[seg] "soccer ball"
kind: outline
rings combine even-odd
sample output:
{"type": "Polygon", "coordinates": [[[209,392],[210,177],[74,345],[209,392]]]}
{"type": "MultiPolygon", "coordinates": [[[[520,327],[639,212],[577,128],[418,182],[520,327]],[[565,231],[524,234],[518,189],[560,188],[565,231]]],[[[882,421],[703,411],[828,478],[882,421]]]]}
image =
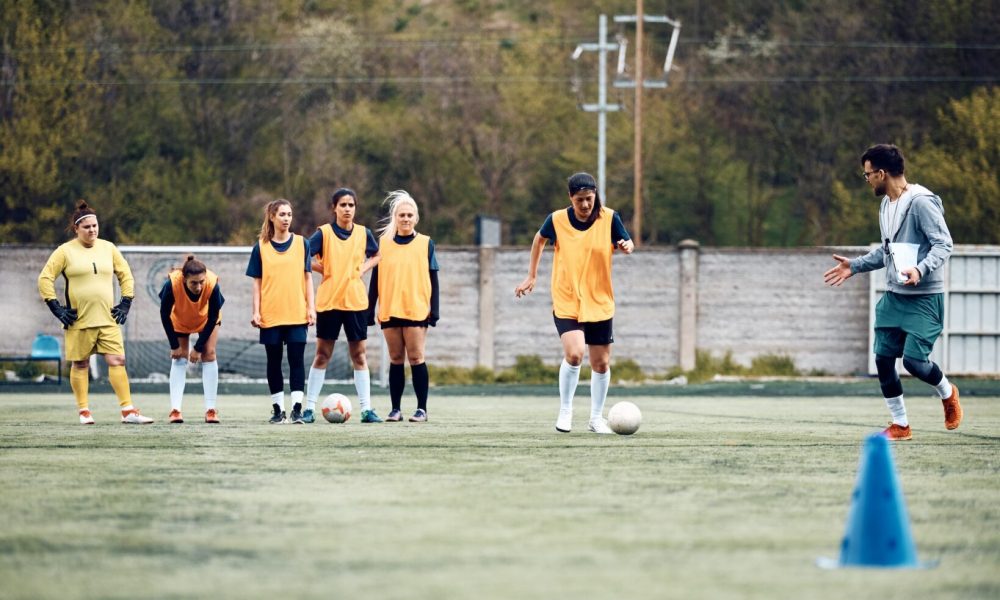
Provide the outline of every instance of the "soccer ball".
{"type": "Polygon", "coordinates": [[[335,423],[343,423],[349,420],[352,409],[352,405],[349,399],[341,393],[333,393],[326,397],[321,404],[321,411],[324,417],[328,422],[335,423]]]}
{"type": "Polygon", "coordinates": [[[641,412],[637,406],[631,402],[623,401],[615,404],[610,410],[608,414],[608,423],[610,428],[616,433],[622,435],[630,435],[636,432],[639,428],[642,418],[641,412]]]}

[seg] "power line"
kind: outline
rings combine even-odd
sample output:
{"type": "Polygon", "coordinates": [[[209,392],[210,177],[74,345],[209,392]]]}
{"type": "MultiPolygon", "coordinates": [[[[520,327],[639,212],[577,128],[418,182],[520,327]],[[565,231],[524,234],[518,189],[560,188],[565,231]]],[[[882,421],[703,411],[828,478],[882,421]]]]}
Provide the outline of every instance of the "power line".
{"type": "MultiPolygon", "coordinates": [[[[331,48],[341,48],[344,44],[331,42],[323,38],[314,38],[321,41],[300,41],[280,43],[156,46],[124,45],[79,45],[51,46],[40,48],[16,48],[3,49],[0,54],[21,55],[75,52],[102,52],[112,54],[226,53],[265,52],[277,52],[331,48]]],[[[731,46],[750,46],[804,48],[888,49],[949,50],[1000,51],[1000,43],[972,44],[945,42],[826,41],[814,40],[724,39],[724,43],[731,46]]],[[[577,46],[580,40],[562,37],[493,37],[478,35],[442,39],[436,36],[431,38],[395,39],[389,37],[377,40],[368,39],[353,45],[362,48],[386,48],[415,46],[429,48],[450,48],[467,45],[494,46],[508,44],[515,45],[552,45],[577,46]]],[[[679,45],[710,46],[721,43],[718,38],[680,38],[679,45]]]]}
{"type": "MultiPolygon", "coordinates": [[[[219,78],[177,79],[127,79],[114,81],[108,80],[82,79],[0,81],[0,87],[64,86],[84,85],[107,86],[257,86],[265,85],[302,86],[345,84],[371,84],[440,85],[482,83],[511,85],[548,83],[569,85],[582,79],[570,77],[490,77],[478,76],[462,77],[440,76],[387,76],[379,77],[219,78]]],[[[1000,81],[1000,75],[980,76],[849,76],[836,77],[820,76],[740,77],[691,77],[676,80],[673,85],[750,84],[885,84],[894,83],[913,84],[936,83],[992,83],[1000,81]]],[[[583,78],[582,82],[595,83],[597,78],[583,78]]]]}

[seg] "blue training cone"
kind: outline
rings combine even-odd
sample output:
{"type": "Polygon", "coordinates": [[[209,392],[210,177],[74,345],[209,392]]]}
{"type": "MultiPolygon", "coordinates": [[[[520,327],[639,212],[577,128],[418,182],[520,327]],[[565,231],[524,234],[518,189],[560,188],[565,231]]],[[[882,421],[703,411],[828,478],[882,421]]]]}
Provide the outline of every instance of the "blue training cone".
{"type": "Polygon", "coordinates": [[[819,565],[826,568],[853,567],[898,568],[925,568],[935,565],[918,561],[916,548],[912,535],[905,500],[900,486],[888,441],[882,434],[875,434],[865,438],[856,485],[853,494],[839,560],[819,559],[819,565]]]}

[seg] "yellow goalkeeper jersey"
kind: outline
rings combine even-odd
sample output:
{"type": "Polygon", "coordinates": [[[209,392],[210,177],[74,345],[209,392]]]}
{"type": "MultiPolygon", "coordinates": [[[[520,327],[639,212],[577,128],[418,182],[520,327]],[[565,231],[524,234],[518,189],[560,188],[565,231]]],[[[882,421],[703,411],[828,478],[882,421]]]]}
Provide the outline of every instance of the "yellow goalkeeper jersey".
{"type": "Polygon", "coordinates": [[[68,329],[81,329],[117,325],[110,313],[114,300],[113,277],[117,277],[123,297],[134,297],[134,280],[127,262],[114,244],[98,238],[92,247],[85,247],[77,238],[59,246],[50,256],[38,278],[38,289],[43,300],[56,299],[55,278],[61,276],[65,279],[65,297],[63,303],[77,310],[78,318],[68,329]]]}

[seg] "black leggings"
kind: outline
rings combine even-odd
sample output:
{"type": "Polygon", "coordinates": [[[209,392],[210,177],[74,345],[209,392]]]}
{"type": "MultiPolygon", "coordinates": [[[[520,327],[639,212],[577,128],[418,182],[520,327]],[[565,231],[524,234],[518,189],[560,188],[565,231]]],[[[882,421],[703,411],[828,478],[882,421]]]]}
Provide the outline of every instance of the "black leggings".
{"type": "MultiPolygon", "coordinates": [[[[902,395],[903,391],[899,376],[895,367],[896,357],[876,355],[876,365],[883,395],[886,398],[893,398],[902,395]]],[[[943,378],[943,374],[938,365],[929,361],[918,361],[908,357],[903,357],[903,364],[907,371],[922,381],[936,387],[943,378]]]]}
{"type": "MultiPolygon", "coordinates": [[[[284,379],[282,371],[283,344],[265,344],[267,359],[267,377],[269,389],[271,394],[282,392],[284,388],[284,379]]],[[[289,378],[291,391],[305,391],[305,380],[304,357],[305,343],[291,343],[287,343],[288,349],[289,378]]]]}

